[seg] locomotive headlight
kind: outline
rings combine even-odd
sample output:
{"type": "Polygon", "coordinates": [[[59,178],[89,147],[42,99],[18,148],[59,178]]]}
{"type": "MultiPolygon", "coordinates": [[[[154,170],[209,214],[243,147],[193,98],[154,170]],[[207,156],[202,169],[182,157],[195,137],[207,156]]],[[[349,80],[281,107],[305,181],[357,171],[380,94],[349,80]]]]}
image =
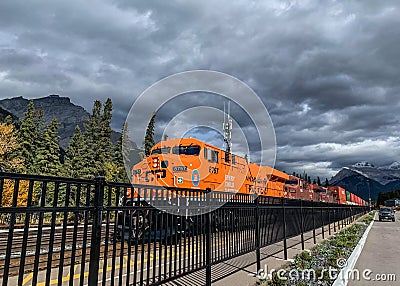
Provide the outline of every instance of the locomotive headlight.
{"type": "Polygon", "coordinates": [[[159,165],[159,160],[157,157],[152,159],[153,161],[153,165],[152,163],[153,168],[157,168],[159,165]]]}

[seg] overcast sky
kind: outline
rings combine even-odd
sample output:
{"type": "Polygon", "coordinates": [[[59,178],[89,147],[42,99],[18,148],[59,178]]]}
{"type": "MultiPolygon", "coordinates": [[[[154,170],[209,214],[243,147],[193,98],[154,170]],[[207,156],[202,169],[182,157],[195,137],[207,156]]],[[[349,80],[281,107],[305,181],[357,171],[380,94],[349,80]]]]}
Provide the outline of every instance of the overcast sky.
{"type": "MultiPolygon", "coordinates": [[[[0,0],[0,99],[22,95],[26,98],[35,98],[54,93],[70,97],[73,102],[90,110],[94,100],[111,97],[115,105],[113,127],[119,129],[135,99],[151,84],[173,73],[196,69],[210,69],[230,74],[248,84],[262,99],[269,112],[275,127],[277,146],[277,167],[288,172],[305,170],[315,176],[330,177],[342,167],[365,159],[377,165],[384,165],[400,159],[400,1],[252,1],[248,0],[240,1],[163,1],[77,1],[15,1],[0,0]]],[[[167,108],[173,113],[181,112],[185,105],[175,104],[167,108]]]]}

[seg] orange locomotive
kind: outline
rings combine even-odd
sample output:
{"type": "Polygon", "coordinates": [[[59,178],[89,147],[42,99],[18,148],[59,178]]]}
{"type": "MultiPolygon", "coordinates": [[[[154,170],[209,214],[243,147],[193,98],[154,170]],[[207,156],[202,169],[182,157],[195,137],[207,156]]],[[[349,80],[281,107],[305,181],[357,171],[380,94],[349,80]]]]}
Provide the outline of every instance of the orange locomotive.
{"type": "Polygon", "coordinates": [[[235,155],[197,139],[191,138],[180,138],[162,141],[156,144],[151,150],[151,154],[133,167],[132,172],[132,184],[160,186],[167,188],[199,189],[204,190],[248,194],[255,194],[278,197],[284,197],[284,187],[285,181],[289,179],[288,175],[273,168],[248,162],[245,158],[235,155]]]}

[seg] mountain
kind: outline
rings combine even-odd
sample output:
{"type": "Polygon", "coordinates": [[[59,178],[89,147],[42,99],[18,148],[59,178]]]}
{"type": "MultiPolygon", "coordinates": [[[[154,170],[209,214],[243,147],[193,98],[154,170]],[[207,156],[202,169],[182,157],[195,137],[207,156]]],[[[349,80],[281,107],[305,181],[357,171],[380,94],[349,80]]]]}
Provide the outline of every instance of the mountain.
{"type": "Polygon", "coordinates": [[[330,185],[338,185],[343,187],[355,194],[368,201],[369,193],[370,193],[372,200],[375,200],[380,192],[387,192],[396,189],[400,189],[400,162],[394,162],[388,166],[376,167],[374,165],[364,161],[357,163],[350,167],[343,167],[330,181],[330,185]]]}
{"type": "MultiPolygon", "coordinates": [[[[83,131],[83,125],[85,121],[90,115],[83,107],[73,104],[68,97],[61,97],[58,95],[50,95],[42,98],[33,99],[34,104],[36,111],[43,107],[44,117],[44,122],[46,125],[50,123],[54,116],[56,117],[60,125],[58,132],[60,138],[59,142],[62,148],[66,149],[73,135],[76,126],[78,124],[83,131]]],[[[23,119],[26,110],[29,102],[29,100],[22,97],[13,98],[0,100],[0,108],[4,109],[4,110],[13,114],[21,120],[23,119]]],[[[114,144],[118,140],[120,133],[114,131],[111,138],[114,144]]]]}
{"type": "MultiPolygon", "coordinates": [[[[46,125],[50,123],[54,116],[56,117],[60,125],[58,132],[60,138],[59,143],[64,149],[68,147],[68,144],[74,132],[76,125],[79,125],[83,130],[83,123],[90,115],[83,107],[72,104],[68,97],[61,97],[58,95],[49,95],[49,96],[33,100],[36,111],[43,107],[44,117],[44,122],[46,125]]],[[[0,107],[16,115],[21,121],[23,118],[29,102],[29,100],[22,97],[0,100],[0,107]]]]}
{"type": "Polygon", "coordinates": [[[0,107],[0,123],[4,121],[7,116],[11,116],[11,117],[13,121],[13,122],[17,123],[18,121],[18,117],[15,116],[15,115],[8,111],[0,107]]]}

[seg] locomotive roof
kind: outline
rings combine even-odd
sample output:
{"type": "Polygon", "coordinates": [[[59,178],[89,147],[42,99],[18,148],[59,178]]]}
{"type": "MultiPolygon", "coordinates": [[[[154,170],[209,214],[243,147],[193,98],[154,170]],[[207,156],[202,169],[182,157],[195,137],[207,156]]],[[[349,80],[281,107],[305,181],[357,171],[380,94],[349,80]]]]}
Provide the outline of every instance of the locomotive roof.
{"type": "MultiPolygon", "coordinates": [[[[196,145],[196,144],[204,146],[204,145],[208,148],[213,148],[224,152],[226,151],[222,149],[203,141],[195,138],[172,138],[174,139],[169,139],[161,141],[155,144],[153,148],[170,147],[182,145],[196,145]]],[[[290,177],[287,174],[269,166],[262,166],[265,167],[273,169],[271,170],[270,171],[273,176],[275,176],[287,179],[290,177]]],[[[249,167],[254,166],[259,164],[249,162],[249,167]]],[[[234,155],[243,159],[245,159],[243,157],[235,154],[234,155]]]]}

